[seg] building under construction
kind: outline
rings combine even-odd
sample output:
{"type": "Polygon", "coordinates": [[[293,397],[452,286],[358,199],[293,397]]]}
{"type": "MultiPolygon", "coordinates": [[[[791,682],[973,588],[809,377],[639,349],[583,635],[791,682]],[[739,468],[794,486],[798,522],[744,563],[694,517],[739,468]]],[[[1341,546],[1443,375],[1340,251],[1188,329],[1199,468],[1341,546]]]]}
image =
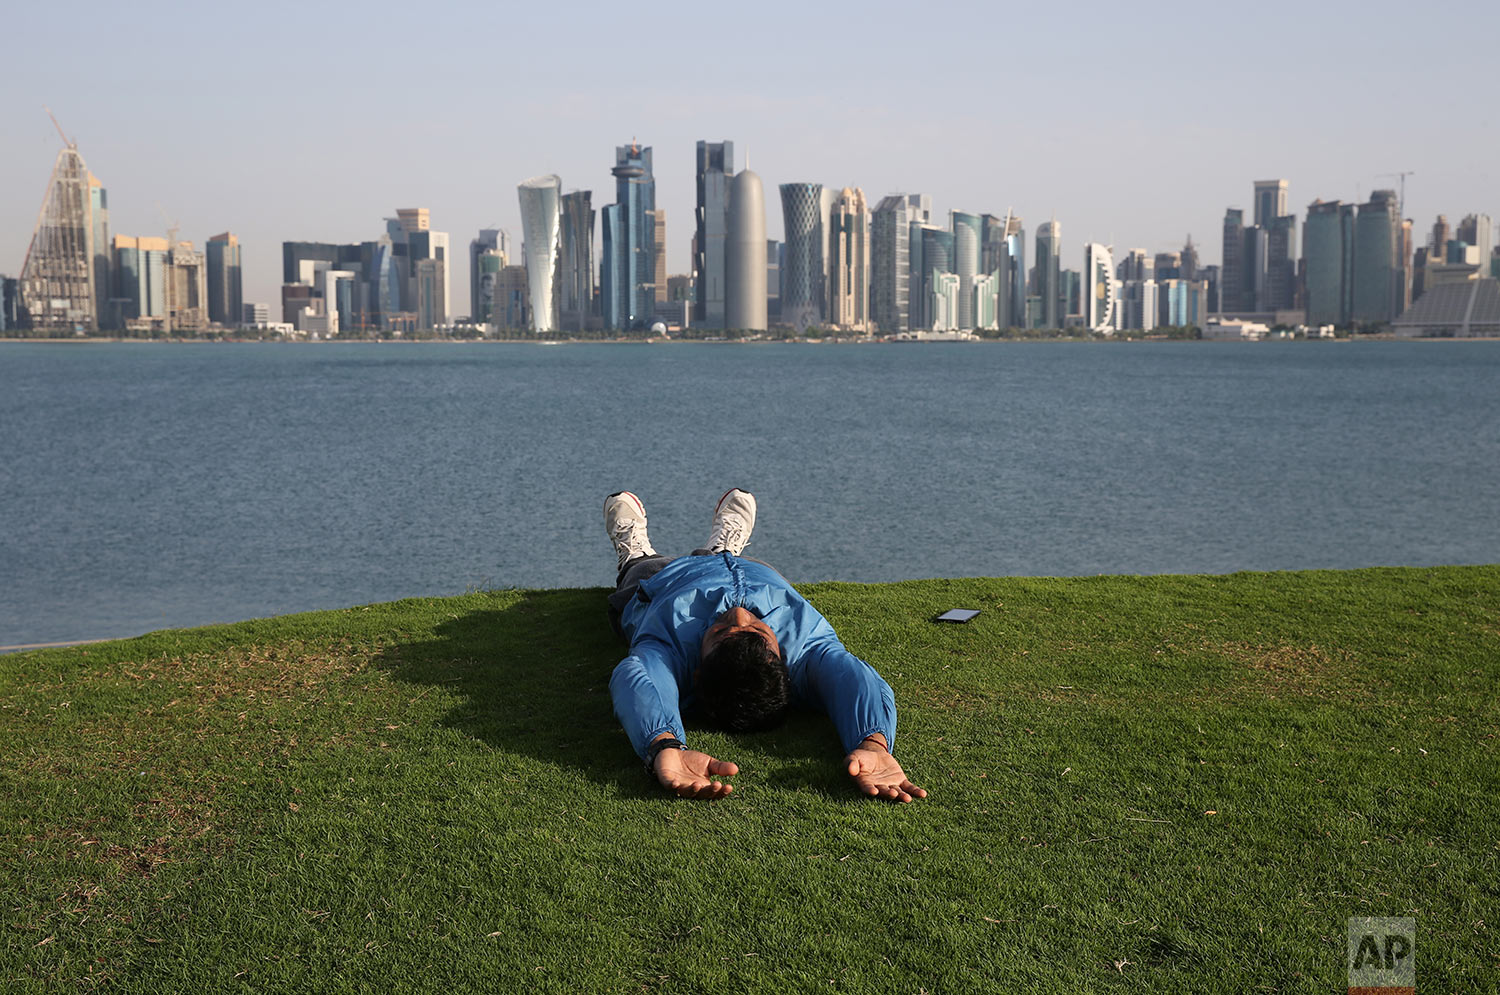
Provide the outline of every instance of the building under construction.
{"type": "Polygon", "coordinates": [[[164,328],[166,332],[202,330],[208,323],[205,257],[203,253],[195,250],[191,242],[175,240],[176,228],[170,230],[169,247],[165,276],[166,319],[164,328]]]}
{"type": "Polygon", "coordinates": [[[71,334],[95,331],[97,326],[94,262],[94,225],[90,175],[76,144],[70,141],[58,155],[20,277],[21,307],[33,331],[56,334],[71,334]]]}

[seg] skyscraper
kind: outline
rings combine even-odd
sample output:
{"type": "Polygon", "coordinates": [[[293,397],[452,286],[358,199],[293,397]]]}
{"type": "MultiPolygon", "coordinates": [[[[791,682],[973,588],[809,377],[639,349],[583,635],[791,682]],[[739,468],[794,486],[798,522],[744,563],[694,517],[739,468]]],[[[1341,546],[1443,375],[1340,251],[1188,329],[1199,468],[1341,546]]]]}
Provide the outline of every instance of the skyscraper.
{"type": "Polygon", "coordinates": [[[761,331],[768,329],[767,294],[768,267],[763,187],[759,176],[747,169],[734,176],[730,191],[725,246],[725,324],[728,328],[761,331]]]}
{"type": "Polygon", "coordinates": [[[1185,280],[1195,280],[1199,278],[1198,270],[1200,266],[1200,262],[1197,250],[1190,234],[1186,237],[1184,247],[1181,253],[1180,272],[1180,277],[1185,280]]]}
{"type": "Polygon", "coordinates": [[[822,305],[824,298],[824,253],[825,239],[822,208],[823,188],[821,183],[786,183],[779,186],[783,210],[786,254],[783,272],[782,321],[801,331],[818,324],[823,320],[822,305]]]}
{"type": "Polygon", "coordinates": [[[204,254],[195,250],[191,242],[169,240],[164,278],[166,312],[164,326],[165,331],[200,330],[207,324],[207,284],[204,254]]]}
{"type": "Polygon", "coordinates": [[[1481,262],[1487,261],[1494,247],[1491,218],[1484,214],[1469,214],[1461,220],[1457,229],[1456,236],[1460,241],[1478,248],[1481,262]]]}
{"type": "Polygon", "coordinates": [[[1399,303],[1404,294],[1402,273],[1398,265],[1401,235],[1398,200],[1394,190],[1376,190],[1367,203],[1360,205],[1355,225],[1354,260],[1354,286],[1352,298],[1353,321],[1365,323],[1389,323],[1399,314],[1399,303]]]}
{"type": "Polygon", "coordinates": [[[1155,280],[1155,260],[1144,248],[1133,248],[1126,251],[1125,257],[1117,266],[1119,297],[1117,303],[1117,326],[1124,329],[1149,331],[1154,328],[1157,320],[1157,288],[1155,280]]]}
{"type": "Polygon", "coordinates": [[[914,330],[930,328],[926,283],[928,270],[925,265],[924,233],[930,226],[927,222],[918,221],[911,213],[910,197],[908,203],[909,230],[908,235],[909,287],[909,329],[914,330]]]}
{"type": "Polygon", "coordinates": [[[772,322],[780,324],[781,314],[782,260],[784,256],[784,242],[767,239],[765,250],[767,304],[767,316],[768,324],[772,322]]]}
{"type": "Polygon", "coordinates": [[[407,233],[430,230],[430,210],[426,208],[407,208],[405,209],[397,209],[397,220],[402,230],[407,233]]]}
{"type": "Polygon", "coordinates": [[[446,259],[439,257],[428,257],[414,260],[414,277],[416,293],[416,309],[418,328],[435,328],[447,322],[443,312],[443,302],[446,295],[447,274],[446,259]]]}
{"type": "Polygon", "coordinates": [[[1254,181],[1254,209],[1253,222],[1256,227],[1268,228],[1273,220],[1287,215],[1288,180],[1283,179],[1254,181]]]}
{"type": "Polygon", "coordinates": [[[241,322],[243,308],[241,254],[237,237],[231,233],[225,232],[211,237],[206,244],[206,274],[208,315],[209,321],[230,327],[236,326],[241,322]]]}
{"type": "Polygon", "coordinates": [[[1061,236],[1060,223],[1052,220],[1039,225],[1036,236],[1036,274],[1037,294],[1041,299],[1040,327],[1047,329],[1062,328],[1066,306],[1061,297],[1060,274],[1061,236]]]}
{"type": "Polygon", "coordinates": [[[975,328],[974,283],[979,271],[982,237],[981,220],[979,216],[959,211],[950,211],[950,225],[953,237],[954,255],[951,272],[955,272],[959,279],[959,286],[956,313],[953,317],[953,327],[961,329],[971,329],[975,328]]]}
{"type": "Polygon", "coordinates": [[[485,249],[473,258],[471,273],[471,321],[478,324],[496,324],[496,296],[500,274],[505,269],[508,262],[507,257],[497,249],[485,249]]]}
{"type": "Polygon", "coordinates": [[[527,179],[518,187],[523,233],[523,256],[527,275],[532,330],[540,333],[558,330],[557,316],[559,292],[558,269],[561,227],[560,200],[560,179],[556,175],[548,174],[527,179]]]}
{"type": "Polygon", "coordinates": [[[876,206],[871,221],[871,239],[870,316],[873,327],[887,334],[909,331],[910,298],[908,197],[902,193],[884,197],[876,206]]]}
{"type": "Polygon", "coordinates": [[[823,298],[821,305],[826,320],[828,313],[827,293],[829,284],[829,274],[828,270],[830,258],[828,239],[833,204],[839,193],[835,188],[825,186],[821,191],[820,205],[822,240],[822,257],[823,267],[822,276],[823,298]]]}
{"type": "Polygon", "coordinates": [[[869,240],[867,203],[862,189],[845,187],[840,192],[831,209],[828,240],[829,252],[829,303],[828,316],[830,324],[842,329],[862,332],[868,330],[868,294],[869,240]]]}
{"type": "Polygon", "coordinates": [[[1084,263],[1082,283],[1084,325],[1097,333],[1112,334],[1116,327],[1116,312],[1117,304],[1113,258],[1110,248],[1098,243],[1087,243],[1084,248],[1084,263]]]}
{"type": "Polygon", "coordinates": [[[450,301],[451,271],[450,264],[450,233],[425,228],[407,233],[407,249],[410,268],[413,306],[418,315],[418,328],[434,328],[447,323],[451,315],[450,301]],[[425,289],[417,283],[419,265],[428,260],[436,265],[425,267],[425,289]]]}
{"type": "Polygon", "coordinates": [[[602,250],[600,262],[599,293],[601,316],[604,327],[620,329],[622,289],[625,279],[622,256],[618,246],[625,238],[622,205],[617,203],[606,206],[599,211],[602,241],[602,250]]]}
{"type": "MultiPolygon", "coordinates": [[[[448,322],[451,314],[451,247],[449,233],[433,230],[430,223],[430,211],[426,208],[404,208],[396,210],[396,218],[386,218],[386,237],[391,241],[390,264],[394,279],[400,289],[400,311],[419,327],[434,327],[448,322]],[[440,261],[441,267],[427,267],[424,319],[419,316],[416,264],[425,259],[440,261]]],[[[357,251],[355,258],[362,262],[367,254],[373,260],[374,242],[366,244],[370,249],[357,251]]],[[[359,300],[356,293],[355,314],[367,315],[367,305],[359,300]]],[[[359,282],[368,286],[368,275],[361,272],[359,282]]],[[[360,323],[369,319],[361,316],[360,323]]]]}
{"type": "Polygon", "coordinates": [[[610,258],[606,266],[611,278],[603,304],[605,326],[616,329],[630,329],[648,325],[654,317],[656,255],[653,222],[648,213],[656,210],[654,176],[652,170],[652,149],[633,142],[629,145],[617,147],[615,164],[617,218],[607,218],[604,230],[604,253],[610,258]]]}
{"type": "Polygon", "coordinates": [[[508,264],[510,251],[508,233],[500,229],[481,229],[477,237],[470,241],[469,254],[471,292],[470,297],[470,320],[476,323],[485,323],[489,321],[494,305],[495,282],[501,269],[508,264]]]}
{"type": "Polygon", "coordinates": [[[956,273],[932,270],[928,282],[928,299],[926,308],[931,320],[931,329],[938,332],[958,330],[957,315],[960,279],[956,273]]]}
{"type": "Polygon", "coordinates": [[[933,310],[937,301],[948,301],[950,294],[957,295],[961,280],[956,272],[957,245],[954,232],[930,224],[921,227],[922,261],[924,272],[925,316],[934,330],[949,330],[957,327],[958,313],[957,296],[952,296],[951,306],[945,305],[941,323],[937,312],[933,310]],[[952,283],[944,278],[949,275],[953,277],[952,283]]]}
{"type": "Polygon", "coordinates": [[[561,323],[564,328],[580,331],[588,327],[594,314],[595,283],[593,247],[594,243],[595,213],[591,205],[591,191],[574,191],[561,197],[561,323]]]}
{"type": "Polygon", "coordinates": [[[981,274],[993,273],[1001,268],[1001,257],[1005,248],[1005,238],[1008,225],[1008,218],[984,212],[980,217],[981,244],[979,270],[981,274]]]}
{"type": "MultiPolygon", "coordinates": [[[[668,300],[667,271],[667,258],[666,212],[664,208],[658,208],[647,213],[652,233],[652,271],[651,280],[653,305],[665,304],[668,300]]],[[[656,308],[653,306],[652,317],[656,308]]]]}
{"type": "Polygon", "coordinates": [[[1296,288],[1296,262],[1297,256],[1295,215],[1280,215],[1269,220],[1263,228],[1267,233],[1265,272],[1265,301],[1260,310],[1269,311],[1289,309],[1295,306],[1296,288]]]}
{"type": "MultiPolygon", "coordinates": [[[[943,287],[938,287],[937,274],[950,274],[954,276],[953,288],[958,286],[958,277],[954,272],[955,240],[952,232],[927,223],[913,222],[910,226],[909,259],[910,270],[911,324],[912,329],[936,329],[937,314],[933,311],[935,286],[946,295],[946,280],[943,287]]],[[[944,315],[945,327],[951,327],[957,316],[957,299],[955,295],[952,308],[944,315]]]]}
{"type": "Polygon", "coordinates": [[[1257,226],[1251,226],[1244,229],[1244,247],[1242,261],[1242,311],[1263,312],[1269,310],[1266,279],[1270,240],[1268,229],[1257,226]]]}
{"type": "Polygon", "coordinates": [[[974,320],[976,329],[995,329],[1002,325],[997,311],[1000,299],[998,287],[1002,270],[997,270],[980,274],[975,280],[974,304],[975,312],[974,320]]]}
{"type": "Polygon", "coordinates": [[[1069,317],[1082,317],[1082,274],[1078,271],[1065,268],[1059,271],[1060,301],[1060,316],[1065,326],[1069,317]]]}
{"type": "Polygon", "coordinates": [[[20,303],[19,280],[0,274],[0,332],[20,328],[20,303]]]}
{"type": "Polygon", "coordinates": [[[1117,264],[1117,275],[1120,280],[1131,280],[1154,279],[1154,262],[1145,249],[1141,248],[1133,248],[1126,250],[1124,258],[1117,264]]]}
{"type": "Polygon", "coordinates": [[[1000,327],[1024,327],[1026,319],[1026,299],[1027,271],[1025,251],[1024,223],[1021,217],[1008,213],[1005,224],[1005,233],[998,290],[1001,300],[997,312],[997,320],[1000,327]]]}
{"type": "Polygon", "coordinates": [[[1307,323],[1313,326],[1327,325],[1346,326],[1351,318],[1351,302],[1353,262],[1354,207],[1337,201],[1327,202],[1319,200],[1309,205],[1304,233],[1304,249],[1307,323]]]}
{"type": "Polygon", "coordinates": [[[1396,317],[1402,314],[1411,305],[1412,277],[1412,266],[1414,239],[1413,223],[1410,219],[1400,218],[1398,232],[1398,256],[1397,261],[1398,279],[1397,298],[1393,312],[1396,317]]]}
{"type": "MultiPolygon", "coordinates": [[[[361,245],[361,257],[369,257],[365,266],[368,284],[366,323],[371,327],[393,331],[409,324],[402,309],[402,291],[400,261],[396,255],[397,243],[388,235],[361,245]]],[[[485,263],[487,257],[481,256],[481,264],[485,263]]]]}
{"type": "Polygon", "coordinates": [[[524,266],[509,265],[501,269],[496,285],[495,302],[492,321],[498,327],[506,329],[530,328],[531,324],[528,283],[529,275],[524,266]]]}
{"type": "Polygon", "coordinates": [[[1234,313],[1254,309],[1245,307],[1245,233],[1242,210],[1230,207],[1226,211],[1223,224],[1222,255],[1219,310],[1224,313],[1234,313]]]}
{"type": "Polygon", "coordinates": [[[95,302],[92,203],[89,172],[75,144],[71,143],[57,155],[46,195],[20,275],[21,308],[27,312],[32,330],[55,333],[89,332],[96,328],[95,302]]]}
{"type": "Polygon", "coordinates": [[[1129,279],[1118,281],[1120,298],[1117,304],[1119,311],[1118,327],[1131,330],[1152,331],[1156,326],[1159,308],[1157,283],[1152,279],[1129,279]]]}
{"type": "Polygon", "coordinates": [[[725,328],[726,296],[726,240],[730,205],[731,179],[734,175],[733,143],[728,141],[716,143],[698,141],[696,148],[696,198],[693,279],[695,298],[693,310],[693,324],[711,328],[725,328]]]}
{"type": "Polygon", "coordinates": [[[1206,322],[1208,312],[1207,281],[1170,278],[1157,284],[1158,313],[1158,325],[1201,328],[1206,322]]]}
{"type": "Polygon", "coordinates": [[[91,172],[88,176],[90,200],[91,230],[91,251],[93,271],[94,309],[96,328],[110,327],[108,303],[113,283],[111,250],[109,232],[109,217],[107,191],[91,172]]]}
{"type": "Polygon", "coordinates": [[[1445,215],[1438,214],[1425,247],[1429,250],[1429,253],[1433,256],[1446,252],[1447,243],[1452,236],[1448,220],[1445,215]]]}
{"type": "Polygon", "coordinates": [[[111,305],[121,328],[128,321],[145,318],[165,318],[165,267],[168,244],[166,239],[157,237],[135,237],[116,235],[113,240],[113,270],[115,277],[111,305]]]}

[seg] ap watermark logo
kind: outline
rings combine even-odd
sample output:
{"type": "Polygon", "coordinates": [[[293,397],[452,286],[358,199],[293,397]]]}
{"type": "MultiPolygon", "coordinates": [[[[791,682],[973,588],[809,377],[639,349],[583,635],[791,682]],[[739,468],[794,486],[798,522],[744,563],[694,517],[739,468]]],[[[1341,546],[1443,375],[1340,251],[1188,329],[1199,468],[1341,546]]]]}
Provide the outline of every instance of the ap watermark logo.
{"type": "Polygon", "coordinates": [[[1348,995],[1415,995],[1415,918],[1372,918],[1349,918],[1347,955],[1348,979],[1348,995]]]}

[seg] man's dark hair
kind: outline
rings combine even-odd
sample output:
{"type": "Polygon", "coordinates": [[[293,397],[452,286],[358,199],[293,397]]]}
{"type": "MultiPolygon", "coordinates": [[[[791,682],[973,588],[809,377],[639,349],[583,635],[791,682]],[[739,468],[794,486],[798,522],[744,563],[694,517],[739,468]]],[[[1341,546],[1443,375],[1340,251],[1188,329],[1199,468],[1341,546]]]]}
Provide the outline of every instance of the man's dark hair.
{"type": "Polygon", "coordinates": [[[710,725],[732,732],[752,732],[772,728],[780,724],[789,705],[789,674],[782,657],[771,649],[765,638],[753,632],[734,632],[722,639],[700,662],[696,689],[699,706],[710,725]]]}

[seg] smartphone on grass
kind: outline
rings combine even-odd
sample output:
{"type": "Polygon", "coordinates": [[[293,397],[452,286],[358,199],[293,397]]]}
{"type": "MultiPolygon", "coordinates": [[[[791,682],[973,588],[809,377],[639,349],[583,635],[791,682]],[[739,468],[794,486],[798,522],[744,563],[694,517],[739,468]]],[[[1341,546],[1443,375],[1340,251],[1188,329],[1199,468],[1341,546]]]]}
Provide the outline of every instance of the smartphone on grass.
{"type": "Polygon", "coordinates": [[[936,616],[932,619],[936,622],[957,623],[967,623],[981,613],[977,609],[951,609],[936,616]]]}

